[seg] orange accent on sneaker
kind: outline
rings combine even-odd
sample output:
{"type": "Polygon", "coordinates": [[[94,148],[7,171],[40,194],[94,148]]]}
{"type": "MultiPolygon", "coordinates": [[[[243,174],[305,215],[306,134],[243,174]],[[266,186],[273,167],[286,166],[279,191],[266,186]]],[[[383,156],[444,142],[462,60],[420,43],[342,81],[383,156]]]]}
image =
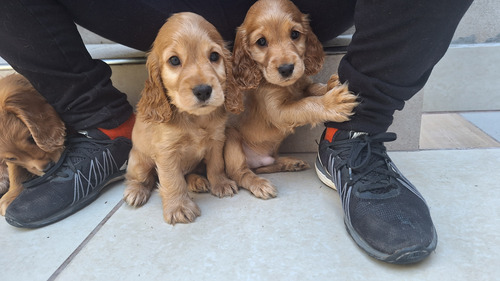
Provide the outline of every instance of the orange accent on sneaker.
{"type": "Polygon", "coordinates": [[[112,140],[116,139],[118,137],[124,137],[130,139],[131,139],[132,134],[132,130],[135,123],[135,114],[132,114],[127,121],[126,121],[116,128],[112,129],[108,129],[98,128],[99,130],[105,134],[112,140]]]}
{"type": "Polygon", "coordinates": [[[338,130],[339,129],[328,127],[327,126],[325,135],[324,139],[330,141],[328,142],[332,142],[333,138],[333,137],[338,130]]]}

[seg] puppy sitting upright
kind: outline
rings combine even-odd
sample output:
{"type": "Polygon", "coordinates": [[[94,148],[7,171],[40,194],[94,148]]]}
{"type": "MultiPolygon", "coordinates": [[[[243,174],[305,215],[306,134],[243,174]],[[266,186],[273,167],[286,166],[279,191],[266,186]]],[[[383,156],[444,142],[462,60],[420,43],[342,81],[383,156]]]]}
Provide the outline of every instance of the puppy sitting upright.
{"type": "Polygon", "coordinates": [[[223,158],[222,154],[225,136],[226,111],[238,113],[242,110],[241,96],[234,84],[231,68],[230,54],[216,28],[199,15],[186,12],[172,15],[160,30],[147,60],[149,76],[137,107],[137,118],[132,135],[133,147],[130,153],[126,177],[127,187],[124,193],[124,200],[131,206],[141,206],[148,200],[157,180],[163,207],[163,215],[166,222],[171,224],[192,222],[200,213],[198,206],[188,197],[188,190],[197,191],[209,190],[215,195],[220,197],[233,195],[237,189],[237,185],[225,175],[223,158]],[[207,178],[191,173],[204,159],[206,166],[207,178]]]}
{"type": "Polygon", "coordinates": [[[283,171],[297,171],[309,167],[306,162],[290,157],[278,157],[279,147],[284,138],[293,132],[296,127],[308,124],[315,124],[327,121],[347,121],[352,113],[352,109],[357,105],[355,96],[350,93],[345,85],[340,84],[336,75],[331,76],[328,86],[313,83],[307,76],[317,73],[322,67],[324,56],[322,45],[310,29],[308,18],[289,0],[259,0],[250,8],[242,25],[238,28],[233,53],[234,66],[233,73],[241,88],[246,89],[244,112],[230,120],[227,132],[227,142],[225,148],[225,161],[228,175],[242,187],[249,190],[257,197],[266,199],[276,196],[277,192],[274,186],[266,179],[259,177],[254,173],[267,173],[283,171]]]}
{"type": "MultiPolygon", "coordinates": [[[[22,183],[34,175],[41,176],[55,163],[59,160],[61,154],[64,149],[65,131],[65,126],[54,109],[47,102],[24,77],[18,74],[12,74],[0,80],[0,165],[7,165],[8,177],[3,176],[1,185],[4,189],[10,183],[8,190],[0,200],[0,214],[4,215],[9,204],[19,195],[23,188],[22,183]]],[[[0,171],[5,171],[5,167],[1,167],[0,171]]]]}

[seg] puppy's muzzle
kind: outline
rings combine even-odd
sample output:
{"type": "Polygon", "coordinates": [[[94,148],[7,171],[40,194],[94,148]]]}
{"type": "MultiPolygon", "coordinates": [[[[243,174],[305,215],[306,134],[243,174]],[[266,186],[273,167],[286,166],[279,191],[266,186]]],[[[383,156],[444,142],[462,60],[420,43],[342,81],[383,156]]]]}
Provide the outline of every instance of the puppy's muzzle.
{"type": "Polygon", "coordinates": [[[42,172],[45,173],[48,171],[53,167],[54,167],[56,163],[55,163],[52,161],[51,161],[43,168],[42,172]]]}
{"type": "Polygon", "coordinates": [[[284,64],[278,67],[278,71],[283,78],[287,78],[291,76],[294,70],[294,64],[284,64]]]}
{"type": "Polygon", "coordinates": [[[211,95],[212,91],[212,87],[208,85],[204,84],[196,86],[192,90],[193,94],[197,97],[198,100],[203,102],[209,99],[211,95]]]}

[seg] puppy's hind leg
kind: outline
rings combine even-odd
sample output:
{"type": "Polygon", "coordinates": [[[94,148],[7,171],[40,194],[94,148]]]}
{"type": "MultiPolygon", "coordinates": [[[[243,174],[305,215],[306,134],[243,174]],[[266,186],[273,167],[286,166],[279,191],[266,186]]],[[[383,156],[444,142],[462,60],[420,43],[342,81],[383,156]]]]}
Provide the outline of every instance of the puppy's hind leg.
{"type": "Polygon", "coordinates": [[[266,166],[260,167],[254,170],[258,174],[266,173],[283,172],[289,172],[300,171],[310,168],[309,164],[303,160],[292,157],[278,157],[273,165],[266,166]]]}
{"type": "Polygon", "coordinates": [[[236,181],[237,185],[250,191],[255,196],[262,199],[269,199],[277,196],[277,191],[276,189],[269,180],[259,177],[248,168],[240,139],[236,130],[229,129],[224,152],[224,157],[227,173],[230,178],[236,181]]]}
{"type": "Polygon", "coordinates": [[[154,168],[155,164],[152,160],[143,155],[138,151],[133,148],[130,153],[126,176],[126,188],[124,192],[124,201],[131,206],[138,207],[144,205],[150,198],[156,179],[154,168]]]}

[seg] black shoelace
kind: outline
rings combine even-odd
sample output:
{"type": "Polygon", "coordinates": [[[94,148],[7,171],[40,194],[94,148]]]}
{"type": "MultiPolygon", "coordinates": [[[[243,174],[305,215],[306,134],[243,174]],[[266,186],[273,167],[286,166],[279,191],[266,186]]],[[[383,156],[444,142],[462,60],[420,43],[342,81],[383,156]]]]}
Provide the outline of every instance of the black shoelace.
{"type": "Polygon", "coordinates": [[[56,174],[56,176],[66,178],[70,177],[72,174],[76,173],[77,169],[75,165],[85,159],[94,158],[91,152],[97,149],[95,144],[96,140],[90,139],[86,137],[76,137],[68,139],[67,144],[68,148],[65,156],[65,160],[62,163],[61,168],[56,174]]]}
{"type": "Polygon", "coordinates": [[[338,155],[342,162],[333,164],[339,169],[346,165],[349,176],[347,183],[348,186],[352,186],[357,182],[359,186],[357,191],[362,192],[383,193],[397,186],[395,182],[399,174],[388,168],[388,160],[385,154],[386,149],[383,143],[396,140],[396,134],[392,133],[381,133],[376,135],[371,136],[364,134],[354,138],[345,140],[333,141],[329,147],[333,149],[336,153],[333,157],[338,155]]]}

